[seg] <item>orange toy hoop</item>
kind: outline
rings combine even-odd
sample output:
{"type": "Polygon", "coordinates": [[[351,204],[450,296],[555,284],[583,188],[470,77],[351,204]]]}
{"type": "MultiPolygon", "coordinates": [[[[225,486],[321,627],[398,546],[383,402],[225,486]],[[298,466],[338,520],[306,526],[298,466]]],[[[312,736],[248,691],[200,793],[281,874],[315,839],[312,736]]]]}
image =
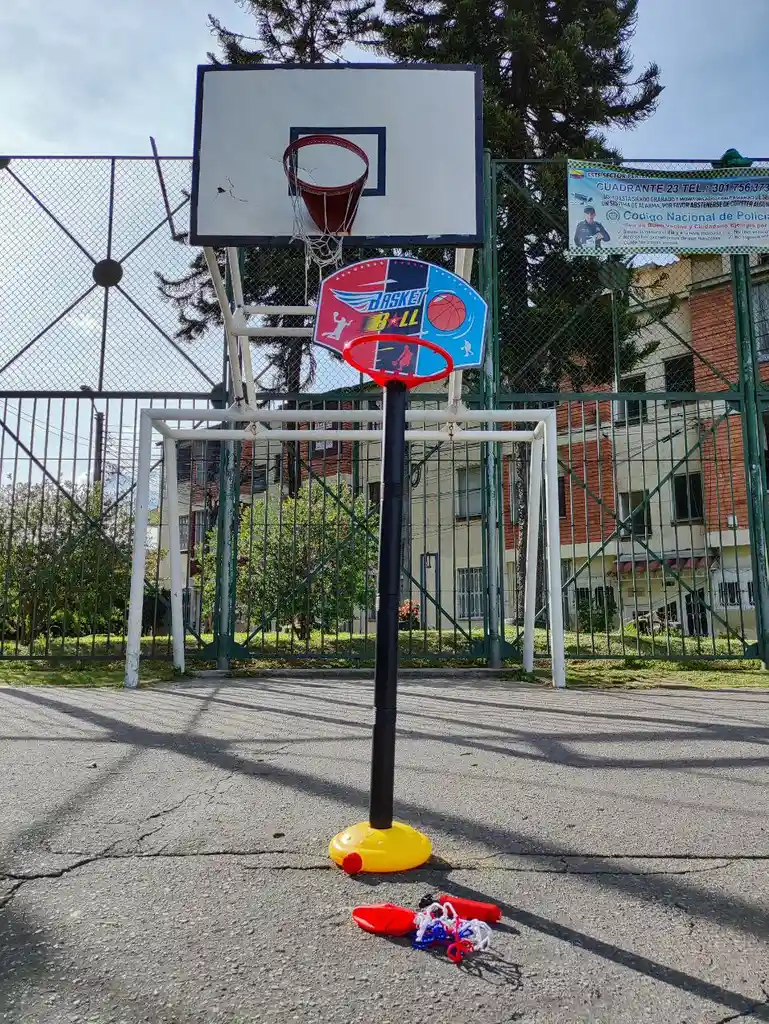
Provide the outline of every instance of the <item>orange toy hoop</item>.
{"type": "Polygon", "coordinates": [[[343,357],[347,363],[368,376],[383,387],[392,381],[399,381],[409,388],[425,383],[444,379],[453,371],[454,365],[451,355],[439,346],[430,341],[416,336],[389,334],[372,334],[358,337],[346,343],[343,350],[343,357]],[[371,364],[375,363],[377,347],[380,342],[395,343],[405,346],[412,345],[429,349],[443,358],[447,365],[438,372],[422,376],[406,370],[388,369],[364,364],[356,355],[356,351],[363,346],[373,346],[371,364]]]}

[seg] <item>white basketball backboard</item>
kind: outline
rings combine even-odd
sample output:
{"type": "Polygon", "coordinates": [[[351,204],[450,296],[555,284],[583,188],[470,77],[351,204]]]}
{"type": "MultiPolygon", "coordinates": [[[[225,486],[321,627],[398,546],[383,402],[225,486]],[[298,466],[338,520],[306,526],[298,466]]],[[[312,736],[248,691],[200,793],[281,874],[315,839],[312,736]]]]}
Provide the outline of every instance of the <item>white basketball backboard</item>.
{"type": "MultiPolygon", "coordinates": [[[[482,242],[482,90],[480,69],[474,66],[349,64],[306,66],[287,65],[205,66],[198,68],[190,242],[197,245],[288,245],[294,234],[294,210],[283,163],[284,149],[302,135],[329,134],[344,136],[364,150],[369,160],[369,174],[349,240],[351,245],[385,246],[413,244],[473,245],[482,242]]],[[[356,158],[345,149],[326,147],[311,167],[318,185],[346,184],[356,158]]],[[[306,231],[311,235],[320,233],[307,216],[306,231]]]]}

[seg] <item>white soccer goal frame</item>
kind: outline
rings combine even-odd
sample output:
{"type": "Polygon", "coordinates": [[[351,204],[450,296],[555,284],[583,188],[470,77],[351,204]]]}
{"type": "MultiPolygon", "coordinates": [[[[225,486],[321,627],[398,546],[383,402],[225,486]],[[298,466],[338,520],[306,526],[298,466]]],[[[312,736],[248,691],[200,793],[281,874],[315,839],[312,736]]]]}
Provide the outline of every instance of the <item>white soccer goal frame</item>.
{"type": "MultiPolygon", "coordinates": [[[[381,441],[382,430],[351,427],[338,429],[317,427],[312,424],[337,422],[341,414],[348,423],[383,423],[382,410],[283,410],[255,409],[241,400],[241,405],[221,410],[186,409],[141,409],[137,470],[132,567],[126,644],[125,687],[136,688],[139,680],[152,454],[153,430],[164,438],[165,480],[169,527],[169,555],[173,665],[178,672],[185,671],[185,630],[183,618],[181,555],[176,446],[179,441],[200,440],[235,441],[381,441]],[[285,423],[307,424],[309,429],[291,429],[280,426],[285,423]],[[223,426],[244,423],[248,426],[223,426]]],[[[565,688],[565,650],[561,575],[557,459],[556,409],[508,410],[474,410],[449,408],[407,410],[406,440],[450,443],[499,442],[531,443],[523,640],[523,669],[533,672],[536,607],[536,585],[542,489],[544,483],[548,594],[552,679],[554,687],[565,688]],[[515,423],[535,424],[527,429],[500,426],[515,423]],[[481,429],[469,429],[463,424],[482,424],[481,429]],[[429,425],[418,429],[408,426],[414,422],[429,425]]]]}

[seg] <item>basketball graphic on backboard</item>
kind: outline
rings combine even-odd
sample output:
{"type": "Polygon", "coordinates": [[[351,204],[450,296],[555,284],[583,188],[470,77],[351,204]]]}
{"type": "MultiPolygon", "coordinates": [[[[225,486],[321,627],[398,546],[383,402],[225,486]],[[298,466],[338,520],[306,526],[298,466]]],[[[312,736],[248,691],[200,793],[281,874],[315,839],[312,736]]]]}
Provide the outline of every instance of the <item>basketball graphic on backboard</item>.
{"type": "Polygon", "coordinates": [[[443,331],[456,331],[464,321],[466,316],[466,308],[464,302],[455,294],[446,292],[438,295],[431,299],[427,308],[427,317],[430,323],[437,329],[443,331]]]}

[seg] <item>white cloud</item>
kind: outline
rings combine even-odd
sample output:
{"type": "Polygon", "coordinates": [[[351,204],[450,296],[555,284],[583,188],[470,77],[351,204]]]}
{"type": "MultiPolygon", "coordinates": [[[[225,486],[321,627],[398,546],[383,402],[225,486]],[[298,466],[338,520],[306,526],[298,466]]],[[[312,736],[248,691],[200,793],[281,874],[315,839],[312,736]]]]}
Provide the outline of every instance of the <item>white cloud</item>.
{"type": "Polygon", "coordinates": [[[64,5],[57,0],[38,0],[33,4],[3,4],[0,11],[0,151],[12,154],[136,154],[149,152],[148,135],[155,134],[165,153],[191,153],[196,64],[206,62],[206,52],[214,47],[205,19],[209,11],[220,16],[229,27],[249,29],[249,21],[235,3],[220,0],[141,0],[119,3],[102,0],[74,0],[64,5]]]}

